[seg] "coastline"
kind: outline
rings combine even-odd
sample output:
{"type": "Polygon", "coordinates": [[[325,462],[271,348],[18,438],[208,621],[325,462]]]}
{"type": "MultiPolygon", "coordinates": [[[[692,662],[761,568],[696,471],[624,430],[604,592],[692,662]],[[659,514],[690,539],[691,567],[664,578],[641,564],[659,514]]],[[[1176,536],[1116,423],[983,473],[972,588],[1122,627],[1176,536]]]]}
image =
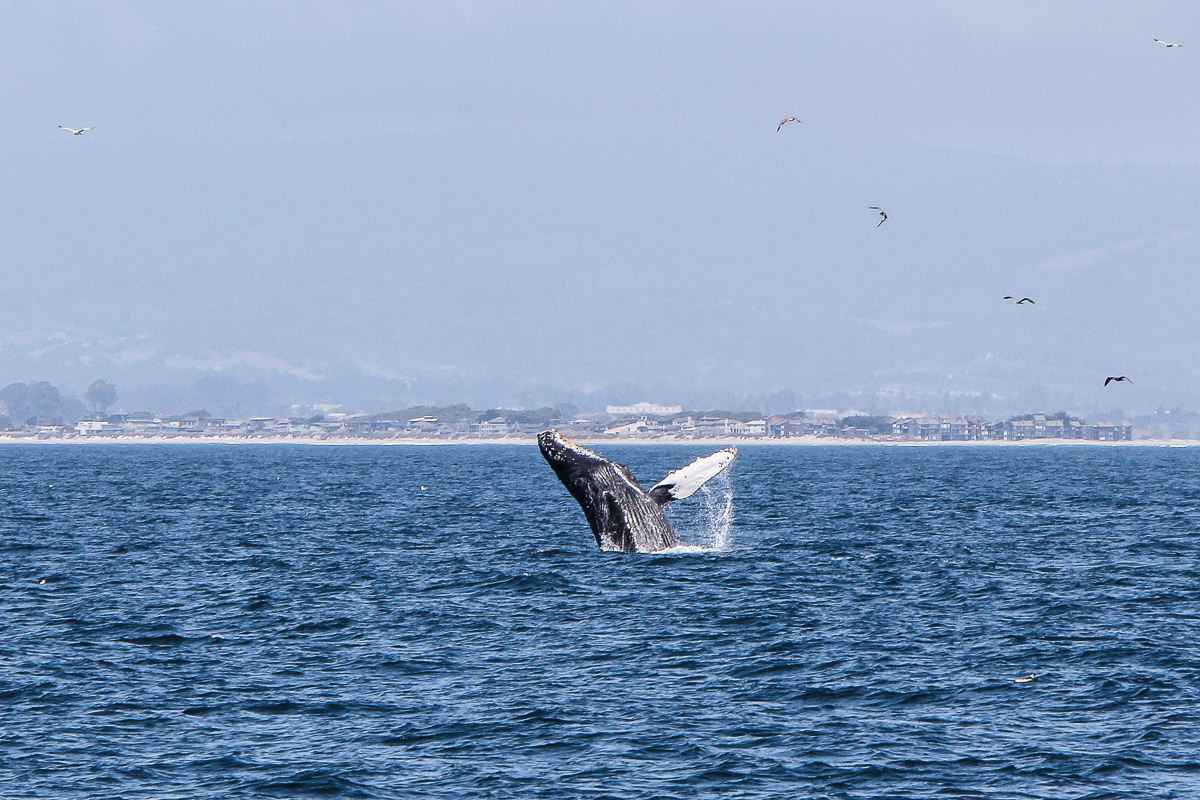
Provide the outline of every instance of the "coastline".
{"type": "MultiPolygon", "coordinates": [[[[655,446],[784,447],[1017,447],[1074,446],[1097,447],[1200,447],[1200,439],[1147,439],[1112,441],[1044,438],[1017,440],[926,441],[849,439],[812,436],[782,437],[715,437],[699,439],[663,436],[652,438],[599,438],[579,437],[573,441],[588,447],[612,445],[655,446]]],[[[125,444],[182,445],[216,444],[226,445],[407,446],[520,445],[536,446],[535,436],[461,439],[340,437],[332,438],[272,436],[72,436],[68,437],[0,436],[0,444],[53,445],[118,445],[125,444]]]]}

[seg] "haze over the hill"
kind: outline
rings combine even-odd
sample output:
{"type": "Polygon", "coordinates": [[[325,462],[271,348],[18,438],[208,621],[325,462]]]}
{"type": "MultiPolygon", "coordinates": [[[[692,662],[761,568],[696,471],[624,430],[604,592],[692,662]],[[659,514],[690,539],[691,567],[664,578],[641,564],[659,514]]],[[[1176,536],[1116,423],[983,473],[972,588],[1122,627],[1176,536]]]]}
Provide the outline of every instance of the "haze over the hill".
{"type": "Polygon", "coordinates": [[[651,399],[702,407],[757,400],[767,406],[842,403],[872,410],[1138,412],[1160,406],[1200,407],[1197,200],[1200,183],[1200,6],[1184,2],[945,3],[533,3],[343,4],[263,2],[191,5],[150,3],[6,5],[2,13],[4,288],[0,317],[0,382],[49,380],[78,393],[98,377],[118,384],[123,404],[180,410],[224,392],[268,406],[344,401],[367,411],[426,401],[486,405],[651,399]],[[1102,388],[1103,377],[1120,373],[1134,382],[1102,388]],[[1013,306],[1000,297],[1030,295],[1037,305],[1013,306]],[[56,126],[96,127],[73,137],[56,126]],[[1168,51],[1154,37],[1185,44],[1168,51]]]}

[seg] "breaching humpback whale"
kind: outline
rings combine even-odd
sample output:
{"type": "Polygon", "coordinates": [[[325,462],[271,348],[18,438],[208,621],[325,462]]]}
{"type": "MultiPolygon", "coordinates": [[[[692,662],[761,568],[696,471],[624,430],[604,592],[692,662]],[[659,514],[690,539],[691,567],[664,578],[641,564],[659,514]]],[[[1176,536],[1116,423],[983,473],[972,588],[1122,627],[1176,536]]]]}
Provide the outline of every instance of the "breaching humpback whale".
{"type": "Polygon", "coordinates": [[[736,457],[736,448],[725,448],[670,473],[648,491],[644,490],[625,466],[602,457],[572,442],[554,428],[538,434],[539,448],[557,476],[581,507],[601,549],[628,552],[654,552],[677,546],[679,542],[663,510],[667,503],[690,496],[706,482],[726,468],[736,457]]]}

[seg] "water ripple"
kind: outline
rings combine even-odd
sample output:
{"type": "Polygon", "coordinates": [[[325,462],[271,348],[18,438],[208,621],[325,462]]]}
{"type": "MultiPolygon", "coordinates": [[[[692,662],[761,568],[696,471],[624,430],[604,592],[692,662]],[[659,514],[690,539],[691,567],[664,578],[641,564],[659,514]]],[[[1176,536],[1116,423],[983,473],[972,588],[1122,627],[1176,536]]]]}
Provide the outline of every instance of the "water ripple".
{"type": "MultiPolygon", "coordinates": [[[[0,504],[0,797],[642,798],[719,796],[733,798],[1187,798],[1200,796],[1200,765],[1193,742],[1200,725],[1200,480],[1200,451],[1156,448],[744,448],[724,490],[670,508],[685,545],[674,552],[632,556],[599,552],[577,508],[532,447],[377,448],[112,446],[60,448],[0,446],[7,483],[0,504]]],[[[638,475],[651,480],[704,452],[693,447],[609,448],[638,475]]]]}

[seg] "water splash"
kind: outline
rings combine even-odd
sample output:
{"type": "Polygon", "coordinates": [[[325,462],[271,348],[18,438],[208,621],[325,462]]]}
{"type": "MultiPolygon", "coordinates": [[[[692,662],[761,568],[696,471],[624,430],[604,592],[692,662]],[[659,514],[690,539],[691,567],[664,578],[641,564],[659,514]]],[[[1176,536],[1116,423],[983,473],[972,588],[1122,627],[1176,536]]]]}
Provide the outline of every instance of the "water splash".
{"type": "Polygon", "coordinates": [[[702,494],[705,528],[710,538],[711,549],[722,551],[729,550],[733,516],[733,492],[728,470],[708,482],[701,490],[702,494]]]}
{"type": "Polygon", "coordinates": [[[690,499],[668,507],[668,513],[673,517],[672,522],[682,541],[681,545],[659,552],[670,553],[697,553],[729,550],[730,546],[733,512],[733,497],[732,484],[726,471],[710,480],[690,499]]]}

